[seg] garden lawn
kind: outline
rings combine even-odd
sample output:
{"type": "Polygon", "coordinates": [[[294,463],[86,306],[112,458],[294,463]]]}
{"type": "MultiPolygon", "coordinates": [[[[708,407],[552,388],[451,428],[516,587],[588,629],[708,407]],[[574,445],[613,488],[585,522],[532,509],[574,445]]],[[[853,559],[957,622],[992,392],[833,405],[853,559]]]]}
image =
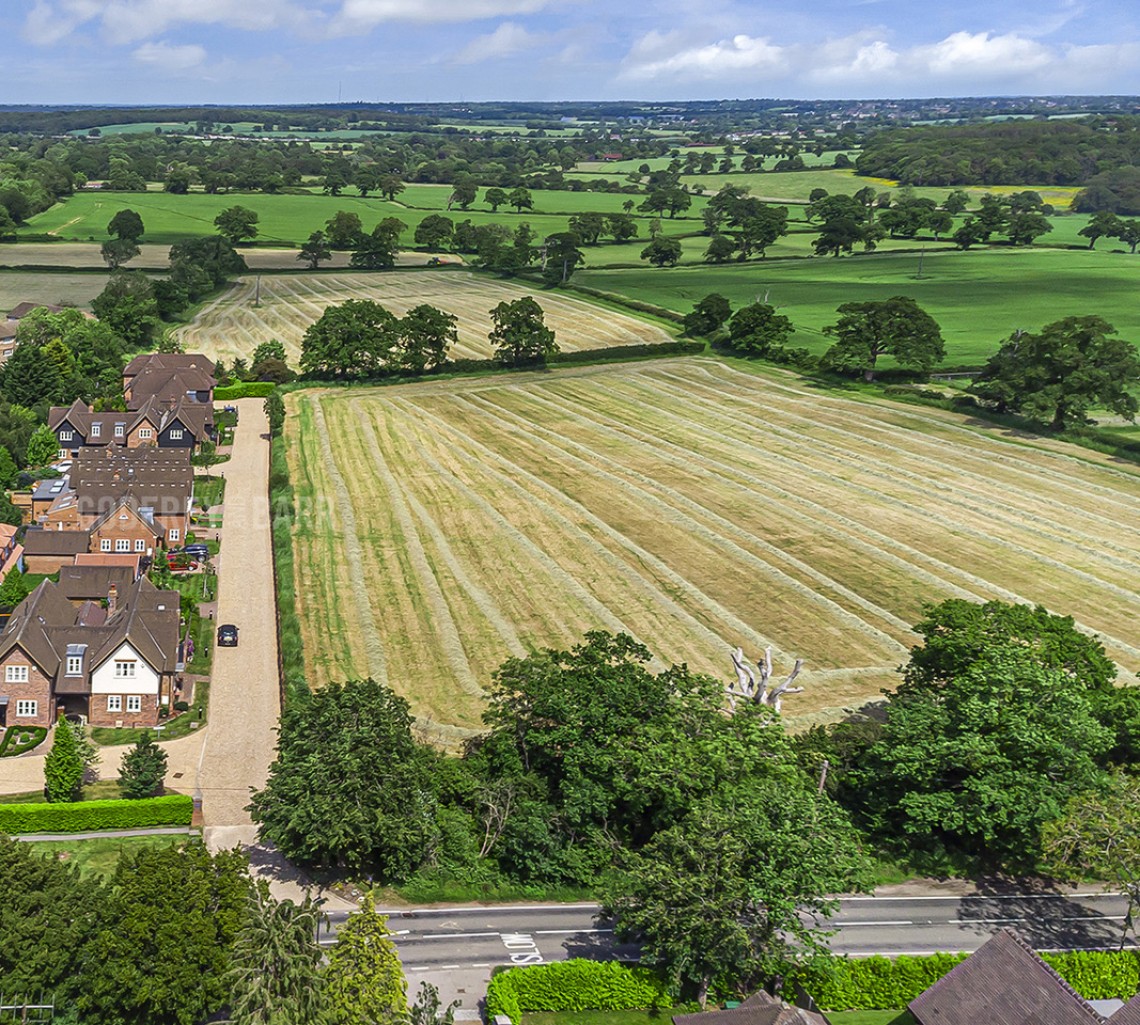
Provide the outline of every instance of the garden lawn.
{"type": "Polygon", "coordinates": [[[38,841],[29,844],[29,849],[38,854],[64,861],[77,866],[84,877],[99,876],[106,878],[112,875],[122,857],[143,850],[164,848],[185,843],[187,838],[183,835],[153,835],[136,837],[104,837],[93,839],[75,839],[60,841],[38,841]]]}
{"type": "Polygon", "coordinates": [[[1140,344],[1140,306],[1134,301],[1140,286],[1140,258],[1108,251],[1103,241],[1096,251],[997,248],[962,251],[928,249],[923,258],[922,279],[917,278],[919,253],[876,253],[850,257],[768,261],[711,266],[593,271],[588,268],[575,274],[574,283],[625,295],[685,313],[707,294],[717,292],[731,299],[734,309],[764,298],[791,319],[797,330],[790,343],[820,354],[832,343],[822,328],[837,321],[836,309],[841,303],[885,299],[901,294],[913,298],[939,322],[947,345],[946,365],[981,364],[1015,329],[1034,330],[1066,316],[1099,315],[1115,325],[1122,336],[1140,344]]]}

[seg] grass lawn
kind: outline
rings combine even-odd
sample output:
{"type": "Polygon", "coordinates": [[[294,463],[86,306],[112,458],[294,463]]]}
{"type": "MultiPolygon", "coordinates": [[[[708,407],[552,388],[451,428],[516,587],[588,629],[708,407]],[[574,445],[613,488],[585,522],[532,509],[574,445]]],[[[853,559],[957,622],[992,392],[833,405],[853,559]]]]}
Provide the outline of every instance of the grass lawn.
{"type": "Polygon", "coordinates": [[[195,503],[201,507],[210,507],[222,504],[224,500],[225,480],[221,477],[206,477],[195,476],[193,490],[195,503]]]}
{"type": "Polygon", "coordinates": [[[1140,279],[1140,260],[1102,248],[1094,251],[994,248],[967,251],[926,250],[921,281],[917,278],[918,254],[884,252],[853,257],[786,260],[664,269],[580,270],[573,282],[651,302],[684,313],[708,293],[717,292],[729,298],[735,308],[765,297],[797,327],[791,343],[820,354],[831,342],[822,329],[836,320],[836,307],[845,302],[885,299],[897,295],[911,296],[939,322],[946,340],[948,365],[983,362],[1015,329],[1037,330],[1046,323],[1069,316],[1098,314],[1116,326],[1122,336],[1140,343],[1140,309],[1134,300],[1140,279]]]}
{"type": "Polygon", "coordinates": [[[29,845],[31,850],[44,856],[66,861],[77,866],[82,876],[111,876],[123,855],[130,855],[142,850],[164,848],[185,843],[187,838],[180,835],[159,835],[136,837],[111,837],[92,839],[34,842],[29,845]]]}
{"type": "MultiPolygon", "coordinates": [[[[122,795],[117,780],[100,780],[94,783],[84,786],[82,793],[81,800],[86,801],[110,799],[120,799],[122,795]]],[[[7,804],[37,804],[45,801],[43,789],[7,795],[0,795],[0,803],[7,804]]]]}

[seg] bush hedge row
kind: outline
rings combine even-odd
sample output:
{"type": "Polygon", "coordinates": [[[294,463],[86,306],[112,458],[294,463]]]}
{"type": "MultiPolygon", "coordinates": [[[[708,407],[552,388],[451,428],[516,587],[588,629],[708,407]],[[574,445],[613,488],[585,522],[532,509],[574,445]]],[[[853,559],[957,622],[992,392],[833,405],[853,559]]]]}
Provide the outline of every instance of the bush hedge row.
{"type": "Polygon", "coordinates": [[[189,795],[165,795],[160,797],[135,800],[101,800],[56,804],[0,804],[0,833],[15,835],[42,833],[72,833],[190,825],[193,812],[193,801],[189,795]]]}
{"type": "MultiPolygon", "coordinates": [[[[838,959],[815,968],[799,969],[789,974],[787,983],[801,987],[822,1007],[832,1010],[887,1010],[903,1008],[966,958],[966,954],[940,953],[928,956],[900,956],[894,959],[878,956],[861,959],[838,959]]],[[[1094,951],[1042,955],[1044,960],[1085,999],[1130,999],[1140,988],[1140,955],[1133,951],[1117,952],[1094,951]]]]}
{"type": "Polygon", "coordinates": [[[274,382],[246,382],[232,385],[216,387],[214,391],[214,401],[226,401],[244,398],[265,398],[274,391],[277,386],[274,382]]]}
{"type": "Polygon", "coordinates": [[[488,987],[486,1002],[486,1019],[491,1022],[497,1014],[507,1015],[517,1025],[523,1011],[627,1010],[670,1006],[671,1002],[664,979],[650,969],[613,962],[600,962],[583,959],[508,969],[494,976],[488,987]]]}
{"type": "Polygon", "coordinates": [[[3,737],[0,741],[0,757],[12,757],[22,754],[35,748],[46,739],[48,731],[45,727],[37,726],[10,726],[5,731],[3,737]]]}
{"type": "Polygon", "coordinates": [[[308,693],[301,629],[297,611],[293,540],[292,535],[296,517],[295,495],[291,484],[283,437],[271,438],[269,490],[270,511],[279,647],[279,670],[282,681],[282,702],[286,705],[308,693]]]}

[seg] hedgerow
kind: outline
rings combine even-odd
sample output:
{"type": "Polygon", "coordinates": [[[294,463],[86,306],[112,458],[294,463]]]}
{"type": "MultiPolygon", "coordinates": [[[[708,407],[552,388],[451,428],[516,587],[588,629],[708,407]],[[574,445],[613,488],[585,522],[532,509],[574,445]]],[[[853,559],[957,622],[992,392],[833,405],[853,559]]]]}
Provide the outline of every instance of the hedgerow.
{"type": "Polygon", "coordinates": [[[244,398],[264,398],[269,396],[277,386],[274,382],[247,382],[215,388],[214,395],[215,401],[226,401],[244,398]]]}
{"type": "Polygon", "coordinates": [[[193,801],[189,795],[166,795],[159,797],[134,800],[98,800],[72,803],[16,804],[0,804],[0,833],[15,835],[42,833],[72,833],[190,825],[193,812],[193,801]]]}
{"type": "MultiPolygon", "coordinates": [[[[881,956],[858,959],[842,958],[810,968],[793,970],[787,978],[788,985],[799,986],[821,1006],[830,1010],[886,1010],[903,1008],[968,957],[965,953],[939,953],[928,956],[900,956],[892,960],[881,956]]],[[[1044,960],[1082,996],[1088,1000],[1111,999],[1128,1000],[1140,990],[1140,955],[1133,951],[1115,952],[1092,951],[1042,955],[1044,960]]]]}
{"type": "Polygon", "coordinates": [[[671,1002],[665,982],[659,974],[647,968],[573,958],[567,961],[509,969],[493,977],[488,987],[486,1002],[486,1015],[489,1022],[497,1015],[506,1015],[517,1025],[523,1011],[627,1010],[670,1006],[671,1002]]]}

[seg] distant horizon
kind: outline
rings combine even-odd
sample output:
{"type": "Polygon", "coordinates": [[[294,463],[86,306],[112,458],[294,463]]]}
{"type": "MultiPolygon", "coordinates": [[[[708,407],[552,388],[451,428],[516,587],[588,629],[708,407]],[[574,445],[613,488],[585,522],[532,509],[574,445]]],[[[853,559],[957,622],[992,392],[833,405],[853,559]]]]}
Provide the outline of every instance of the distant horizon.
{"type": "Polygon", "coordinates": [[[3,98],[14,104],[72,106],[80,96],[100,96],[95,105],[135,106],[140,95],[151,105],[224,105],[240,94],[245,105],[330,104],[346,94],[382,103],[511,102],[488,97],[529,97],[531,102],[589,96],[600,102],[631,96],[664,103],[663,97],[802,96],[823,100],[885,98],[1140,94],[1140,9],[1125,0],[943,0],[817,0],[808,9],[793,0],[660,0],[628,6],[599,0],[265,0],[239,6],[231,0],[7,0],[0,12],[0,25],[19,73],[8,77],[3,98]]]}

